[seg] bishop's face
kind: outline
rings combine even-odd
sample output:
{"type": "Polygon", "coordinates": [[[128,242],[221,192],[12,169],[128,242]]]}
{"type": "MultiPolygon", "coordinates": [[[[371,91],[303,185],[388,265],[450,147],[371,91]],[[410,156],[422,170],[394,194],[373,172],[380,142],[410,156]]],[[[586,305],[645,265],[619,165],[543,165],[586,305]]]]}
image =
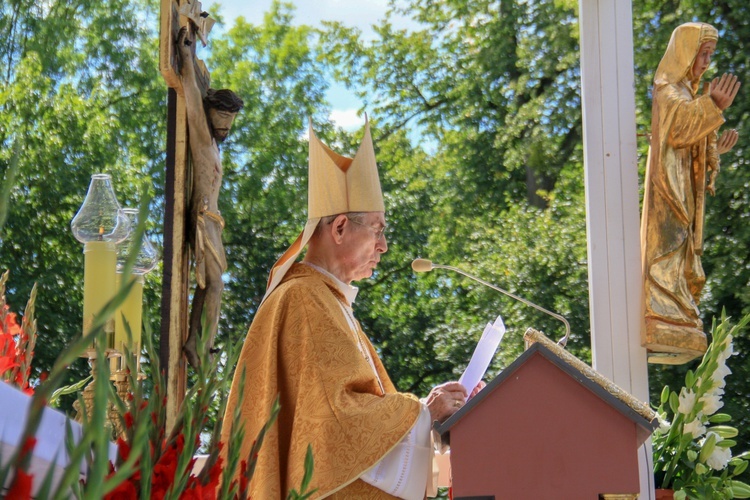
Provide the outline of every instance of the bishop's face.
{"type": "Polygon", "coordinates": [[[344,246],[344,267],[346,274],[344,282],[350,282],[370,277],[380,260],[381,254],[386,252],[388,248],[386,237],[383,231],[386,226],[384,212],[370,212],[360,219],[348,219],[345,231],[344,246]]]}
{"type": "Polygon", "coordinates": [[[697,80],[709,67],[717,45],[716,41],[709,41],[702,43],[697,54],[692,67],[692,74],[693,80],[697,80]]]}
{"type": "Polygon", "coordinates": [[[214,139],[218,142],[223,142],[227,137],[236,114],[230,111],[220,110],[214,108],[210,108],[208,114],[212,129],[214,139]]]}

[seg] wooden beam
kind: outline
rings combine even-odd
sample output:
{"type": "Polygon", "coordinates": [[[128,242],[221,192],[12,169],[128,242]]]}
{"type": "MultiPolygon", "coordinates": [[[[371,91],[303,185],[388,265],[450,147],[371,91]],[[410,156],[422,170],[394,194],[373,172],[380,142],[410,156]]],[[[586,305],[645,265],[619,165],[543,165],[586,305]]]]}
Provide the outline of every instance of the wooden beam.
{"type": "MultiPolygon", "coordinates": [[[[182,89],[178,55],[175,49],[175,41],[181,26],[187,24],[187,18],[180,19],[179,7],[186,0],[162,0],[160,26],[160,71],[168,87],[167,142],[165,188],[164,255],[161,314],[160,347],[160,361],[167,380],[167,431],[171,430],[185,395],[187,386],[187,364],[182,349],[188,334],[189,271],[190,253],[187,231],[192,173],[192,162],[190,157],[186,105],[182,89]]],[[[193,57],[199,89],[204,97],[210,85],[210,75],[203,61],[193,57]]]]}
{"type": "Polygon", "coordinates": [[[167,430],[171,429],[175,421],[186,391],[186,369],[185,360],[181,350],[187,333],[188,302],[189,251],[186,239],[187,207],[187,124],[184,98],[170,87],[168,94],[167,161],[165,182],[164,259],[163,270],[160,346],[160,360],[162,368],[166,371],[167,387],[167,430]]]}

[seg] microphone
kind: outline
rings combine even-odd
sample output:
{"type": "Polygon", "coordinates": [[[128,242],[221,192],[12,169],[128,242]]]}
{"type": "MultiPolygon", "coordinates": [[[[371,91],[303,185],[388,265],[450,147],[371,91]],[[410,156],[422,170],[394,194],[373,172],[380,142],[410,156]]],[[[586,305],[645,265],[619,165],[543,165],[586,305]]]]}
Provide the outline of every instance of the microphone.
{"type": "Polygon", "coordinates": [[[434,269],[447,269],[458,273],[466,277],[492,289],[521,302],[538,310],[562,322],[565,326],[565,336],[558,341],[558,345],[564,348],[566,345],[570,335],[570,326],[567,320],[562,316],[546,309],[487,282],[481,279],[467,273],[457,268],[450,266],[434,264],[431,260],[418,258],[413,260],[412,265],[412,269],[418,273],[428,272],[434,269]]]}

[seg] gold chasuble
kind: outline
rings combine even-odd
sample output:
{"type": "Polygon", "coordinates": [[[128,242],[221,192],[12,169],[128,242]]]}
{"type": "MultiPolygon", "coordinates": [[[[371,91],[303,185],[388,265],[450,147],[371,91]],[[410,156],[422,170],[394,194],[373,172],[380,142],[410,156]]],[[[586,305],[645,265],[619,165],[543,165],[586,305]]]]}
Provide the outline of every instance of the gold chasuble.
{"type": "Polygon", "coordinates": [[[415,396],[397,392],[371,344],[362,334],[358,340],[351,329],[340,305],[346,300],[331,279],[308,265],[294,263],[276,288],[265,300],[258,311],[244,343],[226,410],[222,440],[229,443],[237,433],[229,427],[240,396],[238,392],[242,371],[246,373],[240,417],[246,431],[240,455],[243,460],[248,456],[254,439],[268,418],[273,401],[280,395],[281,410],[277,421],[267,435],[258,456],[257,468],[250,484],[249,495],[256,500],[284,499],[290,489],[299,489],[304,473],[304,461],[307,448],[311,443],[315,464],[311,487],[317,489],[313,498],[394,498],[358,479],[361,474],[373,466],[404,438],[416,422],[420,412],[420,403],[415,396]],[[385,393],[381,392],[378,379],[359,349],[358,342],[364,342],[373,360],[385,393]]]}

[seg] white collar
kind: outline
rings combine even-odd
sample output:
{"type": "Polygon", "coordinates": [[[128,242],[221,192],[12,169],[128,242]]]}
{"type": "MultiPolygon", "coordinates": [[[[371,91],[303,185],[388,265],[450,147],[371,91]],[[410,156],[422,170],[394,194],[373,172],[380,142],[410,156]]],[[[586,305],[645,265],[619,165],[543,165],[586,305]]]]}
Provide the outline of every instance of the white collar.
{"type": "Polygon", "coordinates": [[[309,266],[328,277],[333,281],[337,288],[345,298],[347,302],[347,305],[351,306],[354,302],[357,296],[359,290],[358,288],[347,284],[343,282],[334,275],[325,269],[309,262],[303,261],[302,263],[309,266]]]}

